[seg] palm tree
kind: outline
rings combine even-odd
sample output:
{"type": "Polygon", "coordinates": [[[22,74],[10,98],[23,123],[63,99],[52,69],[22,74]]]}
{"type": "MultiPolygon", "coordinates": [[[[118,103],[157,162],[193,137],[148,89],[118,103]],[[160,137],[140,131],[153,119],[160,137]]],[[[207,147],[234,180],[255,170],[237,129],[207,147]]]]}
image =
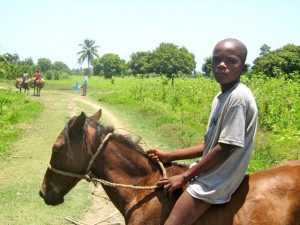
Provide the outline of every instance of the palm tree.
{"type": "MultiPolygon", "coordinates": [[[[80,44],[78,45],[82,47],[82,51],[81,51],[76,54],[80,55],[79,60],[78,58],[78,63],[81,64],[87,59],[88,65],[88,70],[89,72],[90,73],[90,66],[93,61],[95,57],[99,58],[97,48],[101,47],[99,46],[94,46],[95,42],[94,40],[86,39],[85,39],[83,44],[80,44]]],[[[89,76],[91,75],[89,74],[89,76]]]]}

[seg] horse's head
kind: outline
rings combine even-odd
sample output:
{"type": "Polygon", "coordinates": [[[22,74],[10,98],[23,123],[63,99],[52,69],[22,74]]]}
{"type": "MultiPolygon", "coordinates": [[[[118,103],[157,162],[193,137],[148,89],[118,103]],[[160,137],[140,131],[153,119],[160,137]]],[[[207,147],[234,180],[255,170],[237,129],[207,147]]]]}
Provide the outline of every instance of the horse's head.
{"type": "Polygon", "coordinates": [[[55,205],[63,203],[65,195],[79,182],[81,178],[64,175],[64,172],[75,174],[84,175],[90,159],[92,158],[91,148],[93,148],[94,136],[96,132],[96,128],[90,124],[96,121],[98,121],[101,115],[101,109],[97,113],[90,117],[87,117],[83,112],[77,117],[72,117],[63,130],[59,135],[52,148],[52,153],[49,166],[44,176],[43,182],[39,193],[47,205],[55,205]],[[62,172],[62,173],[55,172],[55,170],[62,172]]]}

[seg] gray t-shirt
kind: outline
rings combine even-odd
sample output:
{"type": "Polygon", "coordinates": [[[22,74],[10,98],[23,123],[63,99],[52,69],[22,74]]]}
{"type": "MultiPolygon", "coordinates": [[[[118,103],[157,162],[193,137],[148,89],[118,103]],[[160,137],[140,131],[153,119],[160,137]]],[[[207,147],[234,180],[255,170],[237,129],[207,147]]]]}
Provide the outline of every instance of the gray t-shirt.
{"type": "Polygon", "coordinates": [[[187,190],[190,195],[197,198],[213,204],[219,204],[227,202],[230,200],[231,196],[240,184],[244,177],[250,161],[257,125],[257,116],[258,112],[255,100],[251,91],[251,90],[241,83],[238,83],[225,93],[219,93],[214,99],[212,104],[211,113],[204,141],[205,145],[203,156],[204,156],[214,147],[219,143],[223,143],[232,145],[231,151],[229,156],[214,167],[191,180],[187,190]]]}

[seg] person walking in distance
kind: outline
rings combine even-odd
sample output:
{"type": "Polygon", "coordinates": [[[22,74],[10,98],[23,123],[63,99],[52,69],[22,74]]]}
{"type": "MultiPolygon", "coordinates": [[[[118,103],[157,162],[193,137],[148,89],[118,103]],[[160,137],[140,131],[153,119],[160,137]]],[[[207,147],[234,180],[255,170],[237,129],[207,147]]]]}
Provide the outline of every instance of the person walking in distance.
{"type": "Polygon", "coordinates": [[[83,93],[82,96],[86,96],[87,88],[88,78],[87,74],[84,74],[83,77],[83,82],[81,88],[83,89],[83,93]]]}

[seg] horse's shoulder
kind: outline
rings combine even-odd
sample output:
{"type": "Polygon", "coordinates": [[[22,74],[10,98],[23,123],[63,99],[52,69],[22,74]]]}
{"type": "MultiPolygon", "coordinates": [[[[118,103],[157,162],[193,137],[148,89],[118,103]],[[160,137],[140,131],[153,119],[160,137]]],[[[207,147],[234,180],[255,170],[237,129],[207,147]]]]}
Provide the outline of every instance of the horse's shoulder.
{"type": "Polygon", "coordinates": [[[189,167],[189,166],[185,164],[181,164],[174,162],[170,163],[164,165],[166,169],[168,177],[169,176],[171,176],[180,174],[187,170],[189,167]]]}

